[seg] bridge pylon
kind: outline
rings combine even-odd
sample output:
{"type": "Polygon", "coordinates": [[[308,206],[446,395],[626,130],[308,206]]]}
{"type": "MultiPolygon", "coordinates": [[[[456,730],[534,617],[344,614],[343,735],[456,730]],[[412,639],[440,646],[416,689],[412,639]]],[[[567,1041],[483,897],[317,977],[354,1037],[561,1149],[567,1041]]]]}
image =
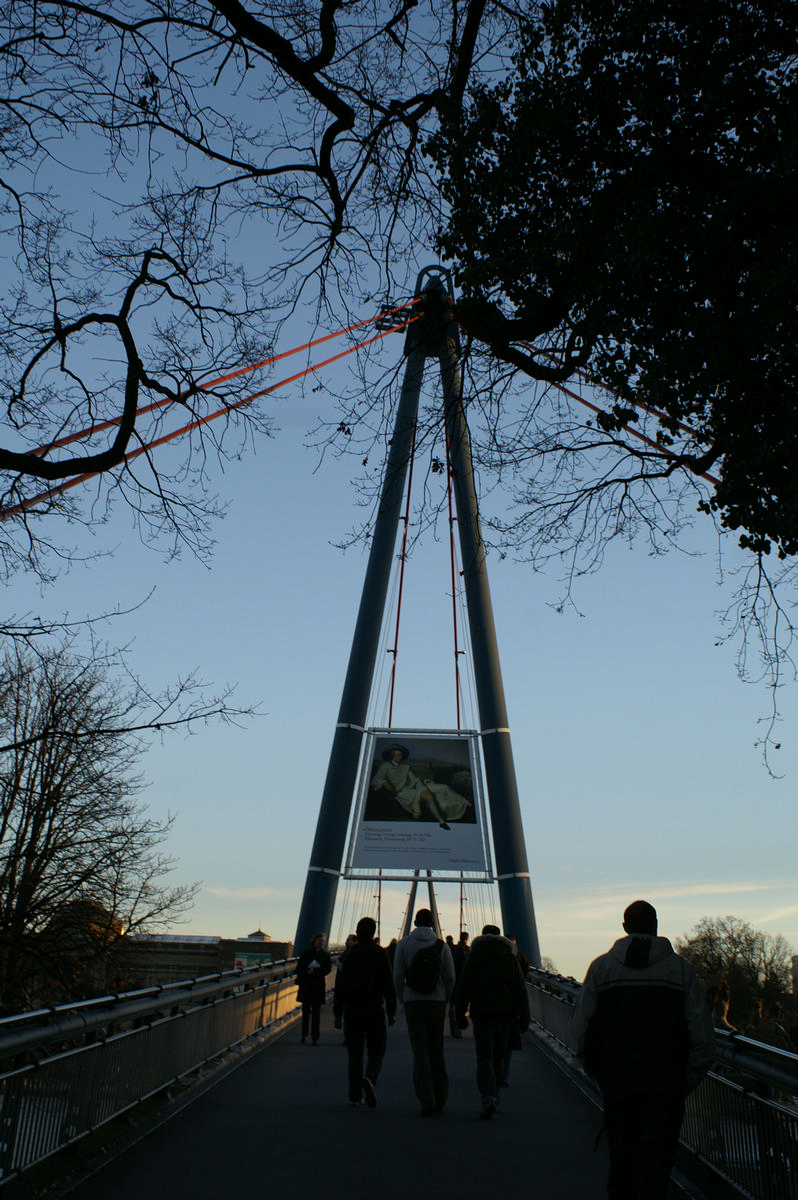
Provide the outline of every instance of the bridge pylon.
{"type": "Polygon", "coordinates": [[[393,566],[406,477],[411,456],[426,358],[438,358],[443,389],[443,404],[456,509],[479,721],[500,904],[504,928],[512,932],[532,965],[539,966],[541,960],[487,572],[485,549],[481,534],[469,436],[463,404],[458,331],[453,318],[448,275],[442,268],[430,267],[420,273],[417,290],[422,318],[409,327],[405,342],[406,367],[371,542],[368,560],[295,939],[296,950],[304,949],[316,931],[330,931],[364,740],[378,649],[393,566]]]}

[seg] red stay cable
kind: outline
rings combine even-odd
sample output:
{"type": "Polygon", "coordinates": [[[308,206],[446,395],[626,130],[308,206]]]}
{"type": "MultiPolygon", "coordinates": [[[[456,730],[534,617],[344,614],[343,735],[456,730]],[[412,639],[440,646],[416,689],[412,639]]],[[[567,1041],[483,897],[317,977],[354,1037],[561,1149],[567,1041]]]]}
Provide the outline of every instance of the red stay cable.
{"type": "MultiPolygon", "coordinates": [[[[678,453],[660,445],[636,429],[629,427],[628,432],[659,452],[669,457],[677,459],[681,457],[678,453]]],[[[598,406],[586,400],[560,383],[554,383],[555,387],[582,405],[591,409],[598,414],[605,411],[598,406]]],[[[663,421],[669,420],[667,414],[640,401],[632,401],[633,405],[663,421]]],[[[692,427],[681,422],[676,422],[677,428],[689,436],[695,436],[697,431],[692,427]]],[[[552,352],[541,351],[531,343],[525,342],[519,342],[526,348],[545,355],[550,358],[557,358],[552,352]]],[[[710,473],[696,473],[701,477],[717,486],[720,481],[710,473]]],[[[577,372],[580,378],[591,387],[595,386],[581,372],[577,372]]],[[[611,395],[617,395],[612,389],[604,388],[611,395]]]]}
{"type": "MultiPolygon", "coordinates": [[[[399,331],[420,318],[412,317],[401,324],[379,333],[321,362],[314,364],[295,374],[230,405],[195,420],[184,426],[148,443],[125,455],[121,461],[127,463],[141,455],[248,404],[255,400],[308,375],[395,332],[399,331]]],[[[34,505],[52,498],[81,483],[102,473],[97,471],[90,471],[74,477],[57,486],[8,508],[0,511],[0,520],[18,515],[34,505]]]]}
{"type": "MultiPolygon", "coordinates": [[[[197,390],[206,391],[241,375],[271,365],[295,354],[315,347],[327,341],[379,320],[392,313],[399,312],[415,303],[415,299],[383,310],[377,315],[351,325],[260,361],[235,370],[215,379],[199,385],[197,390]]],[[[63,437],[29,452],[32,456],[38,456],[101,432],[120,424],[122,417],[114,417],[91,427],[63,437]]],[[[137,416],[141,416],[181,400],[189,393],[180,391],[174,396],[166,397],[149,405],[137,409],[137,416]]]]}
{"type": "MultiPolygon", "coordinates": [[[[670,420],[668,414],[639,400],[631,400],[634,407],[655,416],[661,421],[665,422],[670,420]]],[[[580,380],[588,386],[592,388],[599,386],[601,390],[618,399],[622,399],[615,390],[605,385],[599,385],[593,384],[583,371],[577,370],[575,373],[580,380]]],[[[536,353],[540,353],[551,360],[558,361],[553,351],[540,350],[531,343],[521,342],[520,344],[536,353]]],[[[675,427],[689,436],[696,436],[697,431],[690,425],[677,421],[675,427]]],[[[581,403],[588,404],[579,397],[574,397],[581,403]]]]}
{"type": "MultiPolygon", "coordinates": [[[[626,431],[654,449],[659,453],[678,460],[680,455],[666,447],[662,446],[638,430],[629,427],[626,431]]],[[[554,385],[562,392],[584,406],[597,413],[604,412],[600,407],[586,400],[560,383],[554,385]]],[[[720,483],[719,479],[707,472],[697,473],[699,477],[705,479],[715,485],[720,483]]]]}

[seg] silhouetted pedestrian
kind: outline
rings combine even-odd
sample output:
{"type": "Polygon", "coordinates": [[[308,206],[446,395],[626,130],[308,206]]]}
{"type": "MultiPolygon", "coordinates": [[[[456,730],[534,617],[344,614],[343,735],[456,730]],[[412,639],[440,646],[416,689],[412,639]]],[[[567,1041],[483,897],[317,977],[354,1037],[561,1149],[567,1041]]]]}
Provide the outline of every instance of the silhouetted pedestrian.
{"type": "Polygon", "coordinates": [[[512,1029],[523,1030],[528,1027],[530,1018],[527,991],[511,942],[502,936],[496,925],[485,925],[480,936],[475,938],[465,962],[455,995],[458,1023],[461,1028],[467,1026],[467,1014],[470,1010],[477,1060],[477,1083],[482,1103],[480,1119],[490,1119],[499,1106],[499,1090],[507,1045],[512,1029]]]}
{"type": "Polygon", "coordinates": [[[318,1043],[320,1035],[320,1007],[325,1004],[326,990],[326,976],[331,970],[332,960],[325,948],[326,938],[325,933],[317,933],[313,938],[310,946],[300,956],[297,967],[298,1000],[302,1007],[301,1034],[301,1042],[305,1044],[309,1032],[314,1046],[318,1043]]]}
{"type": "MultiPolygon", "coordinates": [[[[461,931],[457,942],[452,949],[452,954],[455,971],[455,990],[463,969],[466,957],[469,951],[468,939],[470,935],[465,931],[461,931]]],[[[449,1024],[451,1036],[458,1038],[462,1037],[462,1032],[458,1026],[453,992],[449,1005],[449,1024]]]]}
{"type": "Polygon", "coordinates": [[[610,950],[592,962],[577,1000],[573,1023],[578,1052],[583,1056],[586,1069],[598,1082],[603,1093],[605,1126],[611,1155],[607,1191],[609,1200],[665,1200],[688,1092],[698,1085],[711,1064],[714,1042],[713,1023],[693,966],[674,952],[668,939],[657,936],[657,913],[651,904],[639,899],[625,910],[622,924],[627,936],[618,940],[610,950]]]}
{"type": "MultiPolygon", "coordinates": [[[[518,1026],[517,1022],[512,1022],[501,1073],[500,1086],[508,1086],[512,1053],[522,1048],[521,1031],[518,1026]]],[[[505,936],[511,943],[523,977],[525,981],[529,971],[529,961],[520,949],[514,935],[506,932],[505,936]]]]}
{"type": "Polygon", "coordinates": [[[343,1026],[348,1058],[348,1090],[350,1105],[359,1106],[364,1095],[369,1107],[376,1107],[376,1085],[387,1046],[387,1025],[394,1025],[397,1001],[387,952],[374,941],[376,923],[370,916],[358,921],[356,942],[344,954],[339,964],[334,991],[334,1021],[336,1029],[343,1026]],[[366,1055],[365,1071],[363,1066],[364,1048],[366,1055]]]}
{"type": "Polygon", "coordinates": [[[443,1040],[446,1005],[454,986],[455,975],[451,952],[446,944],[436,936],[433,913],[428,909],[419,909],[414,918],[415,929],[397,944],[394,961],[394,981],[398,998],[403,1005],[413,1056],[413,1083],[424,1117],[442,1111],[448,1096],[448,1078],[444,1057],[443,1040]]]}

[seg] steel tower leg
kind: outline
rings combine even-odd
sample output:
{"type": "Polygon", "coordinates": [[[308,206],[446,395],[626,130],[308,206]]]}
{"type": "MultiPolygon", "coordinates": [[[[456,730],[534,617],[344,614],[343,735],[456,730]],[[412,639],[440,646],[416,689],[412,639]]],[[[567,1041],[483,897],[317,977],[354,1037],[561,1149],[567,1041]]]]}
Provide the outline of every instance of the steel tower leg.
{"type": "Polygon", "coordinates": [[[387,594],[395,553],[407,468],[410,461],[426,352],[416,326],[410,327],[405,347],[407,362],[387,463],[345,681],[295,939],[295,951],[300,954],[317,931],[329,934],[344,851],[352,799],[357,783],[358,768],[387,594]]]}
{"type": "Polygon", "coordinates": [[[533,966],[540,967],[541,959],[521,815],[487,571],[485,549],[481,534],[469,434],[463,406],[457,331],[448,308],[449,302],[441,290],[441,337],[440,360],[451,472],[456,504],[464,583],[466,592],[472,654],[503,927],[515,936],[519,946],[533,966]]]}

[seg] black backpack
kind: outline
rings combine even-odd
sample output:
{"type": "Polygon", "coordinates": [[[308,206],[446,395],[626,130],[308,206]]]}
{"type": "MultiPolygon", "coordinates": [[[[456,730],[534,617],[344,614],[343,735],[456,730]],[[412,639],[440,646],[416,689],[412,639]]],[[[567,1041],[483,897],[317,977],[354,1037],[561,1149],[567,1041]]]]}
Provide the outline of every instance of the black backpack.
{"type": "Polygon", "coordinates": [[[432,992],[435,988],[441,975],[441,964],[443,944],[442,940],[438,939],[432,943],[428,943],[417,950],[412,959],[405,969],[405,983],[414,991],[424,994],[432,992]]]}

